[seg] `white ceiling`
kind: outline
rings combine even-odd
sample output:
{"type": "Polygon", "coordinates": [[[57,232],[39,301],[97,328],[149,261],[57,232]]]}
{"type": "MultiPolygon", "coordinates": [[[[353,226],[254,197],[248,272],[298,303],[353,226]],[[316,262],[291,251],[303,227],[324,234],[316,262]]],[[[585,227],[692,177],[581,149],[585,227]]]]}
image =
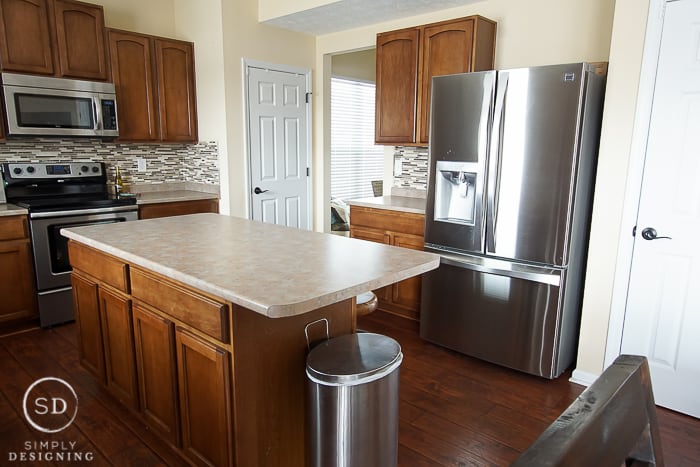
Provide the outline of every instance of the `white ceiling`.
{"type": "Polygon", "coordinates": [[[423,14],[473,3],[482,0],[340,0],[333,3],[265,21],[265,23],[286,29],[314,35],[322,35],[391,20],[423,14]]]}

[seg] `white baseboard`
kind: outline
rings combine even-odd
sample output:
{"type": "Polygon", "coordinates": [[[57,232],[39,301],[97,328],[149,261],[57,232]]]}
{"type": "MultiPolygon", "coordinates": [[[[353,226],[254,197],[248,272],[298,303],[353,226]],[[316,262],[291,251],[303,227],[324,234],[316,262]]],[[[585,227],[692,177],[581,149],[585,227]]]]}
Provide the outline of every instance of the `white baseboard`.
{"type": "Polygon", "coordinates": [[[575,369],[572,373],[572,377],[568,380],[573,383],[579,384],[587,387],[591,385],[598,377],[599,375],[594,374],[586,372],[581,370],[575,369]]]}

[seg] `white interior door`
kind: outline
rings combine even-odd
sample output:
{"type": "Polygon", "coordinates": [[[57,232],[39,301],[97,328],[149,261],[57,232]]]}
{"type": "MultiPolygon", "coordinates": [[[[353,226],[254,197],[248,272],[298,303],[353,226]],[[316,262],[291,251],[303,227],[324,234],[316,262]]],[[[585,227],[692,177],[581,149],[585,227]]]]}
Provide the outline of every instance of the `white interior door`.
{"type": "Polygon", "coordinates": [[[657,404],[700,418],[700,285],[700,128],[700,2],[696,0],[678,0],[667,3],[662,36],[645,163],[621,349],[621,353],[645,355],[649,361],[655,398],[657,404]]]}
{"type": "Polygon", "coordinates": [[[250,163],[251,213],[254,220],[300,228],[310,229],[310,217],[309,150],[307,88],[307,77],[303,74],[248,67],[248,107],[250,163]]]}

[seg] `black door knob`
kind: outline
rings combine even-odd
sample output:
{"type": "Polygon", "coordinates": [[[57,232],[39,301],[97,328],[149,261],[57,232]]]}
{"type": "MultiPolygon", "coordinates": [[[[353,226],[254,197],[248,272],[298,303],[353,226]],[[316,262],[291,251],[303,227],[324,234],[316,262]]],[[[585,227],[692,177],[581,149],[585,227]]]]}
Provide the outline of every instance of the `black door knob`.
{"type": "Polygon", "coordinates": [[[645,240],[666,239],[671,239],[671,237],[665,236],[658,236],[658,235],[657,231],[653,228],[651,227],[647,227],[642,230],[642,236],[645,240]]]}
{"type": "Polygon", "coordinates": [[[262,190],[258,187],[255,187],[254,189],[254,193],[257,194],[265,193],[266,192],[270,190],[262,190]]]}

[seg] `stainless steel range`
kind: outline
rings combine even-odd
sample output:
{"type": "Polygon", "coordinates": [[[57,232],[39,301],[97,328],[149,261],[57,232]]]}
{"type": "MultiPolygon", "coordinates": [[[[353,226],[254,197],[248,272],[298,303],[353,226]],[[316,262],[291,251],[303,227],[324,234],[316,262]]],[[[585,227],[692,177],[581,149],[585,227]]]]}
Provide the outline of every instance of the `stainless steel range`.
{"type": "Polygon", "coordinates": [[[138,216],[135,198],[117,197],[109,192],[104,163],[3,163],[1,167],[7,201],[28,209],[31,234],[40,320],[41,326],[46,327],[74,320],[67,241],[59,232],[61,228],[136,220],[138,216]]]}

